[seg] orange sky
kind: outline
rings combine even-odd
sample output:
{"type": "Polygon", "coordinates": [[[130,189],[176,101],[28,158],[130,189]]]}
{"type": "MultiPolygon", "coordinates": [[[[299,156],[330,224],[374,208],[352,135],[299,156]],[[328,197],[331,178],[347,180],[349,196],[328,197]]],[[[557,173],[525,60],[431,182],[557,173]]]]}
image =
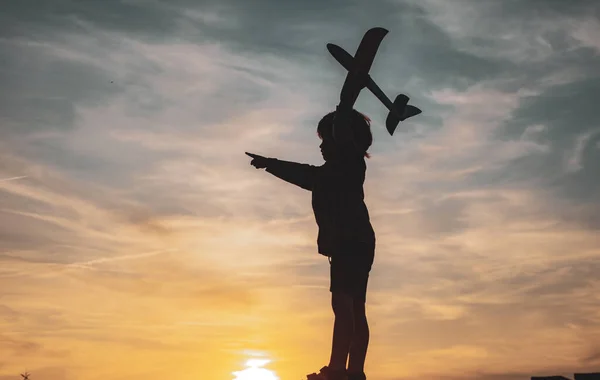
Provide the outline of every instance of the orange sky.
{"type": "Polygon", "coordinates": [[[301,379],[328,363],[332,328],[327,260],[316,253],[316,226],[310,205],[310,193],[251,167],[245,151],[302,163],[321,164],[315,122],[334,107],[345,73],[326,53],[325,44],[333,41],[353,52],[366,28],[379,24],[390,30],[373,67],[373,76],[391,97],[404,90],[425,113],[402,124],[392,138],[384,131],[386,112],[371,94],[362,93],[356,107],[373,119],[374,142],[367,165],[366,200],[377,236],[376,257],[370,280],[367,307],[372,336],[365,370],[370,380],[390,380],[426,378],[506,380],[600,370],[600,234],[598,184],[593,175],[600,158],[600,118],[576,94],[596,91],[600,25],[579,8],[552,9],[529,24],[517,21],[532,9],[505,9],[515,24],[499,20],[492,2],[449,11],[446,2],[424,1],[419,14],[413,0],[361,9],[367,23],[354,12],[328,24],[315,17],[336,10],[310,1],[305,16],[295,19],[296,9],[274,8],[273,18],[257,11],[267,0],[250,9],[228,0],[229,8],[204,8],[192,5],[135,5],[139,24],[108,17],[126,12],[125,5],[109,2],[103,10],[82,4],[71,19],[60,6],[51,12],[65,22],[57,26],[46,12],[14,3],[0,21],[12,26],[0,45],[7,58],[2,74],[4,107],[0,119],[0,380],[16,379],[27,370],[32,380],[179,379],[232,380],[252,357],[272,360],[266,367],[282,380],[301,379]],[[557,93],[568,93],[558,108],[553,102],[557,93]],[[573,86],[557,92],[554,86],[573,86]]]}

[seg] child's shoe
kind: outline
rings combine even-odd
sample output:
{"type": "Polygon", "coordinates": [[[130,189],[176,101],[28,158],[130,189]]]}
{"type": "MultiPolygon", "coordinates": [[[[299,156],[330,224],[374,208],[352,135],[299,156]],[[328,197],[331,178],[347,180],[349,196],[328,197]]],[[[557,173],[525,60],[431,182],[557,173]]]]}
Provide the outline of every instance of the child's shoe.
{"type": "Polygon", "coordinates": [[[358,373],[348,373],[347,376],[347,380],[366,380],[366,376],[364,372],[360,372],[358,373]]]}
{"type": "Polygon", "coordinates": [[[331,369],[327,366],[321,368],[320,373],[313,373],[307,376],[307,380],[347,380],[346,370],[335,370],[331,369]]]}

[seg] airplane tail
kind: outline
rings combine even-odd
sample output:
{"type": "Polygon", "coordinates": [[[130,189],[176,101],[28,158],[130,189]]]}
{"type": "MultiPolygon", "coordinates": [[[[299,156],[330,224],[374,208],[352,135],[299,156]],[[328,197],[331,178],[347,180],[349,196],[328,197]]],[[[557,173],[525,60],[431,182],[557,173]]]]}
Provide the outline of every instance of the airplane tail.
{"type": "Polygon", "coordinates": [[[404,94],[399,94],[393,103],[395,110],[390,111],[386,119],[386,128],[391,136],[393,134],[399,123],[399,122],[422,113],[420,109],[412,105],[408,105],[409,97],[404,94]]]}

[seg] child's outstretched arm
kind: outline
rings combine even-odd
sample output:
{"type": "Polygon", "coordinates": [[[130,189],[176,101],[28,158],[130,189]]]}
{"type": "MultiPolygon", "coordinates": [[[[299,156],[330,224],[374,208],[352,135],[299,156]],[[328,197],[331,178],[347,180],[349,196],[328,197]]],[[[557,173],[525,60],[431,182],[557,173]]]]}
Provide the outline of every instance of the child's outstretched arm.
{"type": "Polygon", "coordinates": [[[312,165],[280,160],[275,158],[269,158],[246,152],[247,155],[253,158],[251,164],[257,168],[265,168],[267,172],[285,181],[300,187],[306,190],[312,191],[314,182],[314,177],[317,167],[312,165]]]}

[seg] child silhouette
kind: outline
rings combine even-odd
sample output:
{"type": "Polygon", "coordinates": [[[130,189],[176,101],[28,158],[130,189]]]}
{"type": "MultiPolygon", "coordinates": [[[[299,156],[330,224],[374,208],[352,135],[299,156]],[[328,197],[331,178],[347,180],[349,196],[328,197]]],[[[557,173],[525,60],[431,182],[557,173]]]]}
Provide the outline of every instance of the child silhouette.
{"type": "Polygon", "coordinates": [[[312,192],[312,206],[319,230],[317,239],[318,253],[328,257],[330,265],[330,290],[332,294],[332,307],[335,318],[330,362],[318,372],[307,375],[308,380],[365,380],[364,365],[369,339],[369,329],[365,312],[367,284],[375,252],[375,236],[364,199],[363,187],[366,171],[365,157],[370,157],[367,151],[373,141],[368,118],[354,109],[338,113],[339,108],[327,114],[318,122],[317,133],[322,141],[320,147],[325,163],[320,166],[290,162],[246,152],[253,160],[249,163],[258,169],[264,168],[276,177],[312,192]]]}

